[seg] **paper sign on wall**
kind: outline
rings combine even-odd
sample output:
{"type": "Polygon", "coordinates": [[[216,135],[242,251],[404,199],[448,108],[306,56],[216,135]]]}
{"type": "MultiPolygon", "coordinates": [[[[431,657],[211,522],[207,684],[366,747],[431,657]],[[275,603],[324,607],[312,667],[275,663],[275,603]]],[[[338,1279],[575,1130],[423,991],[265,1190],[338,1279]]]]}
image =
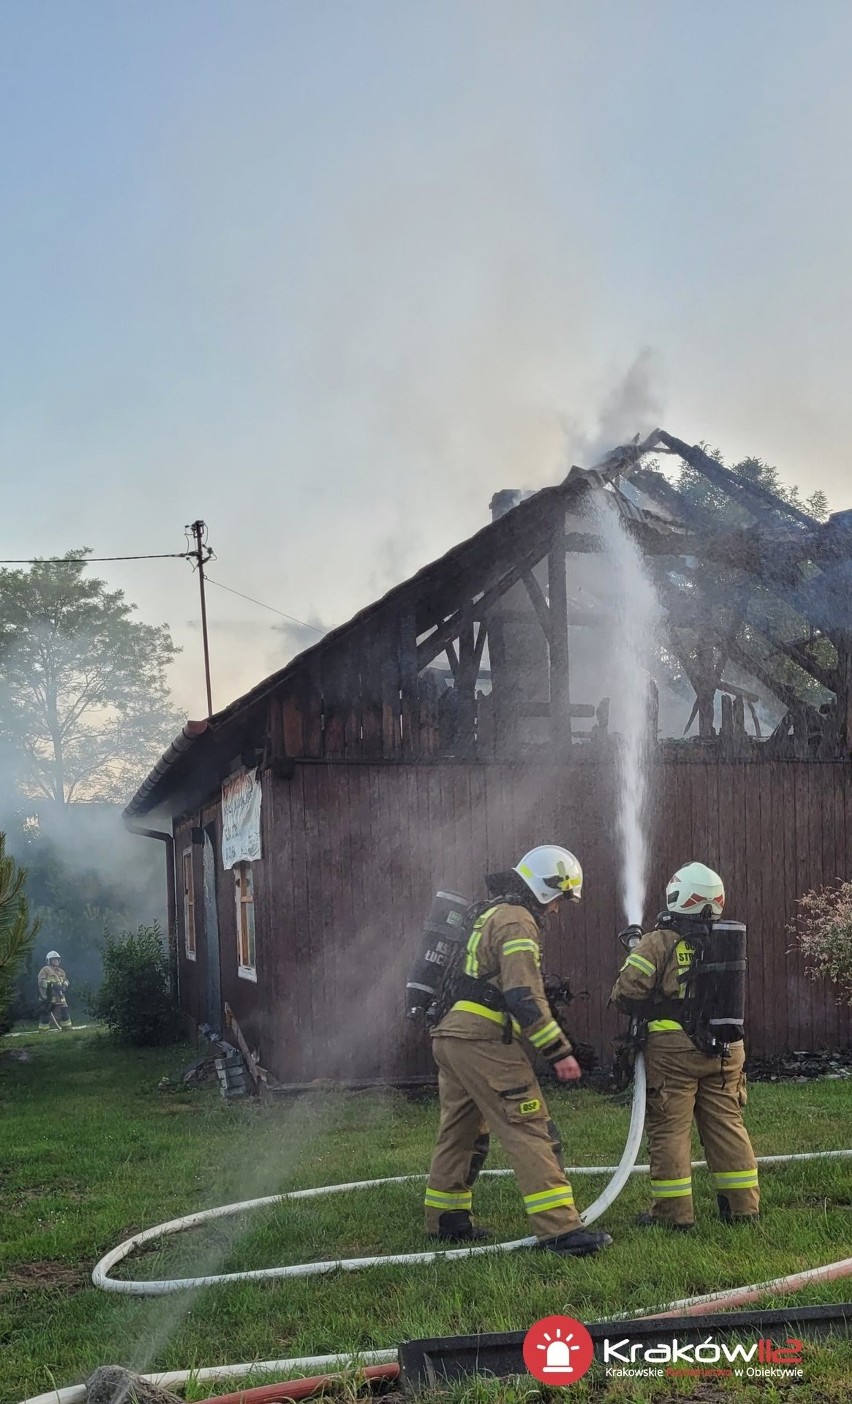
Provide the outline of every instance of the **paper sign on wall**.
{"type": "Polygon", "coordinates": [[[228,870],[240,861],[255,861],[261,858],[260,817],[262,796],[259,769],[252,771],[242,771],[224,781],[222,787],[222,859],[224,868],[228,870]]]}

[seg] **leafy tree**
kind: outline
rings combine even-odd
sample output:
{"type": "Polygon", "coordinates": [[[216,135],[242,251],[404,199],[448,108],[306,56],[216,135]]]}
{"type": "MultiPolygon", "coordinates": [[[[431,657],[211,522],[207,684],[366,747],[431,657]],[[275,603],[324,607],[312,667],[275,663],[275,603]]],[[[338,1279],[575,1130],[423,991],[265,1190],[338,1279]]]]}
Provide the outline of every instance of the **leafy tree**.
{"type": "MultiPolygon", "coordinates": [[[[755,517],[689,464],[684,462],[680,466],[675,485],[687,501],[711,514],[720,528],[751,525],[755,517]]],[[[798,487],[784,483],[777,468],[754,456],[749,456],[732,466],[732,471],[753,483],[771,491],[783,502],[806,512],[820,522],[827,516],[828,501],[825,493],[819,490],[803,501],[798,487]]],[[[721,465],[725,467],[720,451],[703,444],[704,451],[721,465]]]]}
{"type": "Polygon", "coordinates": [[[122,591],[109,591],[104,581],[85,575],[87,548],[67,552],[61,563],[40,561],[28,570],[0,570],[0,754],[13,764],[17,786],[31,797],[44,797],[59,805],[82,799],[124,800],[182,725],[170,702],[166,672],[176,652],[167,625],[153,626],[136,621],[122,591]]]}
{"type": "Polygon", "coordinates": [[[38,929],[38,922],[31,922],[24,884],[26,873],[5,850],[6,836],[0,832],[0,1032],[5,1032],[10,1025],[6,1017],[17,971],[31,948],[38,929]]]}

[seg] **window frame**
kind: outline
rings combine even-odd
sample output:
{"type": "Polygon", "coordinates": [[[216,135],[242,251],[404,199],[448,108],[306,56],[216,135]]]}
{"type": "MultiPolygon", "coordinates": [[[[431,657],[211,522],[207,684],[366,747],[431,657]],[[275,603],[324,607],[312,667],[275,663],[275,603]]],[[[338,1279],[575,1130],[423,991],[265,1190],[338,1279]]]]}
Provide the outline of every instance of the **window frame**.
{"type": "Polygon", "coordinates": [[[251,861],[244,860],[234,865],[235,888],[237,967],[237,977],[256,983],[257,979],[256,915],[254,889],[254,878],[251,861]],[[244,878],[248,876],[248,897],[244,896],[244,878]],[[245,926],[243,922],[243,912],[250,910],[250,932],[247,913],[245,926]],[[244,953],[247,957],[253,955],[254,963],[250,964],[243,960],[244,953]]]}
{"type": "Polygon", "coordinates": [[[193,848],[191,844],[182,850],[183,913],[184,917],[184,955],[187,960],[197,961],[197,938],[195,888],[195,874],[193,848]],[[187,873],[190,877],[187,884],[187,873]]]}

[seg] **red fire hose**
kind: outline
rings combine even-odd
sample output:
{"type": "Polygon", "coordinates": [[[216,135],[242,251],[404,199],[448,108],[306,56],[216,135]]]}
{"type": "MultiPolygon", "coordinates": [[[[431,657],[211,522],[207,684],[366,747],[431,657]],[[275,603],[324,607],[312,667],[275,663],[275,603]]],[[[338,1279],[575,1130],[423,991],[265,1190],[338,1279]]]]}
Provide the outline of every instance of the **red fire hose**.
{"type": "MultiPolygon", "coordinates": [[[[200,1402],[200,1404],[281,1404],[285,1401],[298,1401],[308,1398],[322,1388],[339,1381],[341,1377],[340,1373],[314,1376],[246,1389],[224,1395],[218,1395],[200,1402]]],[[[357,1372],[359,1380],[394,1380],[398,1378],[400,1369],[399,1364],[391,1363],[365,1367],[357,1372]]]]}

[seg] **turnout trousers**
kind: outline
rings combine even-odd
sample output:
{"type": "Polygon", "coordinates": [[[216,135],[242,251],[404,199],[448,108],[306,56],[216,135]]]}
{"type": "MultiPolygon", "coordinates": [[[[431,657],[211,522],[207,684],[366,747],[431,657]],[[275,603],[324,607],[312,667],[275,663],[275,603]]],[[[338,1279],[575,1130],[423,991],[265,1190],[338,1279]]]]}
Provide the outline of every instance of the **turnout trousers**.
{"type": "Polygon", "coordinates": [[[39,1031],[46,1031],[56,1026],[51,1020],[51,1013],[61,1029],[70,1029],[72,1025],[69,1009],[66,1001],[54,1002],[49,999],[43,999],[40,1004],[39,1017],[39,1031]]]}
{"type": "Polygon", "coordinates": [[[691,1162],[691,1123],[695,1119],[723,1219],[757,1215],[759,1208],[758,1171],[751,1142],[743,1124],[741,1107],[746,1103],[743,1042],[730,1044],[730,1057],[723,1062],[702,1054],[683,1030],[649,1033],[645,1050],[648,1089],[646,1123],[649,1151],[653,1217],[670,1223],[690,1224],[694,1222],[691,1162]]]}
{"type": "Polygon", "coordinates": [[[487,1155],[490,1131],[496,1135],[515,1175],[534,1236],[547,1239],[583,1227],[563,1166],[560,1140],[530,1062],[518,1044],[443,1035],[432,1038],[433,1053],[439,1069],[440,1125],[429,1174],[425,1198],[427,1233],[436,1233],[442,1213],[471,1210],[473,1186],[487,1155]]]}

